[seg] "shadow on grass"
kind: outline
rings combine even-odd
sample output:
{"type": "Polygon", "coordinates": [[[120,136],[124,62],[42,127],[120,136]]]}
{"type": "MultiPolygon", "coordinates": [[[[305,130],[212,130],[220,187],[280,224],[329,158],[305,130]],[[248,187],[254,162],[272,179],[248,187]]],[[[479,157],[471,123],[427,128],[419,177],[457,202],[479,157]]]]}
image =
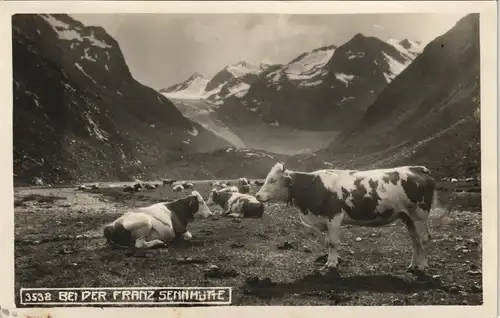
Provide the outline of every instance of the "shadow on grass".
{"type": "Polygon", "coordinates": [[[410,280],[395,276],[385,274],[379,275],[361,275],[345,277],[338,277],[326,275],[314,274],[310,274],[291,283],[270,283],[269,281],[263,286],[259,283],[253,283],[247,282],[243,287],[244,294],[253,295],[262,298],[269,298],[282,297],[288,294],[300,294],[309,295],[336,292],[356,292],[363,291],[381,293],[399,293],[408,294],[426,290],[441,289],[442,287],[440,282],[435,280],[422,278],[415,280],[410,280]]]}

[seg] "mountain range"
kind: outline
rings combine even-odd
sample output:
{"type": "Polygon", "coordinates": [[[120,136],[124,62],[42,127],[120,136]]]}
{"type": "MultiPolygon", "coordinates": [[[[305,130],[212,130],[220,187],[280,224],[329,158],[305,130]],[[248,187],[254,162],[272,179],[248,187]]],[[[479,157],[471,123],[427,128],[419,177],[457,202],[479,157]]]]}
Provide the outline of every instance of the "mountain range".
{"type": "Polygon", "coordinates": [[[328,167],[381,167],[399,164],[425,164],[438,175],[473,175],[480,173],[480,151],[479,14],[470,14],[461,19],[453,28],[426,45],[409,39],[380,39],[358,33],[342,45],[329,45],[300,54],[289,62],[270,65],[242,61],[228,65],[214,75],[207,77],[195,72],[184,82],[156,91],[134,79],[117,42],[101,27],[86,26],[65,14],[23,14],[12,17],[14,109],[14,173],[18,182],[28,182],[34,175],[50,182],[129,180],[136,178],[158,178],[169,175],[179,178],[228,178],[246,175],[253,178],[264,177],[273,162],[279,160],[296,169],[310,170],[328,167]]]}
{"type": "Polygon", "coordinates": [[[230,127],[237,118],[239,126],[257,120],[274,125],[283,125],[302,130],[324,130],[337,131],[359,119],[380,92],[421,53],[423,46],[419,41],[389,39],[384,41],[374,37],[367,37],[358,33],[346,43],[338,47],[334,45],[324,46],[302,54],[285,64],[263,65],[254,65],[243,62],[227,66],[211,79],[206,78],[196,73],[184,82],[159,91],[169,98],[200,100],[206,100],[217,115],[223,115],[230,127]]]}

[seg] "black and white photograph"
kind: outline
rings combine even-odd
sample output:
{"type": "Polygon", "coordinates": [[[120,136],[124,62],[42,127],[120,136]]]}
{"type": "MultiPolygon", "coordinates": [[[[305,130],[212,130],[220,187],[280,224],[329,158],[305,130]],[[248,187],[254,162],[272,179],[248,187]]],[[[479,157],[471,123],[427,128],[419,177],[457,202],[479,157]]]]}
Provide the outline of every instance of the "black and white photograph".
{"type": "Polygon", "coordinates": [[[377,11],[365,12],[322,11],[218,12],[171,12],[166,1],[160,11],[119,10],[126,2],[115,3],[117,12],[88,10],[72,10],[69,1],[66,6],[8,13],[10,41],[1,42],[12,53],[7,68],[8,85],[2,89],[13,93],[4,105],[11,115],[12,175],[12,225],[2,229],[11,245],[13,286],[8,291],[16,309],[2,305],[6,318],[11,310],[60,307],[77,312],[79,307],[186,307],[259,306],[329,306],[329,310],[345,306],[460,306],[466,308],[496,308],[496,148],[496,102],[491,92],[486,102],[484,88],[496,87],[496,76],[482,73],[497,71],[493,50],[496,28],[485,31],[484,21],[496,21],[496,7],[460,1],[465,9],[413,12],[408,1],[408,12],[377,11]],[[494,64],[485,65],[484,52],[494,64]]]}

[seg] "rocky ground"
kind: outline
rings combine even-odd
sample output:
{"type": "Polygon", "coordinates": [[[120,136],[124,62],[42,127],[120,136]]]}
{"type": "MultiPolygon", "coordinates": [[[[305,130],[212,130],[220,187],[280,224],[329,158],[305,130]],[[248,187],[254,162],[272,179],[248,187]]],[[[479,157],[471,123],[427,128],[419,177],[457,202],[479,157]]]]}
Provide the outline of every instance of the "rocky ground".
{"type": "MultiPolygon", "coordinates": [[[[250,219],[238,220],[222,218],[215,216],[205,219],[198,218],[188,227],[193,236],[192,241],[176,243],[166,248],[150,250],[145,253],[133,254],[128,251],[111,249],[102,237],[102,226],[116,218],[128,208],[183,196],[192,190],[174,193],[169,186],[130,194],[111,188],[85,192],[67,188],[49,189],[16,189],[15,197],[15,294],[22,287],[52,287],[187,286],[233,286],[232,305],[478,305],[482,304],[481,202],[479,193],[443,191],[439,197],[452,211],[445,223],[434,214],[431,218],[432,244],[430,248],[429,278],[418,278],[404,272],[411,258],[411,243],[402,222],[380,228],[343,227],[340,270],[342,277],[334,279],[322,276],[316,271],[322,264],[325,251],[315,239],[305,234],[298,220],[297,214],[284,205],[267,205],[264,217],[259,220],[250,219]],[[209,268],[218,267],[219,275],[213,275],[209,268]]],[[[210,188],[209,184],[196,184],[196,188],[205,198],[210,188]]],[[[440,185],[441,190],[449,189],[446,185],[440,185]]]]}

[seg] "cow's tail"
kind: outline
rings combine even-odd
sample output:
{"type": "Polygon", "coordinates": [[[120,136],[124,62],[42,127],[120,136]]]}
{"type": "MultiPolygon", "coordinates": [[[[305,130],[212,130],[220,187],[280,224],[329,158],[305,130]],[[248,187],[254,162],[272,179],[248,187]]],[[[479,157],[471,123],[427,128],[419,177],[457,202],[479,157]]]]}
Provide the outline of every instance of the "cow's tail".
{"type": "Polygon", "coordinates": [[[439,193],[437,189],[438,188],[434,188],[433,193],[433,197],[431,211],[432,211],[437,214],[438,214],[439,219],[441,220],[441,224],[445,224],[448,223],[450,214],[451,211],[447,205],[443,205],[439,199],[439,193]]]}

